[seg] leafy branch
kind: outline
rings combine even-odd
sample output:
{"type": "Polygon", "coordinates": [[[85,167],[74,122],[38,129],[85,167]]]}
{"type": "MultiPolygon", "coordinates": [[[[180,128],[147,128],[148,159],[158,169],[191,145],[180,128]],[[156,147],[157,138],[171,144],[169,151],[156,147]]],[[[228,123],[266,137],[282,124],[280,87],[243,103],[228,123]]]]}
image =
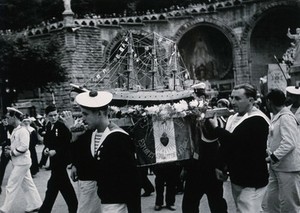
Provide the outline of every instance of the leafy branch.
{"type": "Polygon", "coordinates": [[[66,76],[65,70],[63,68],[60,64],[59,53],[60,55],[58,42],[52,40],[47,43],[34,43],[23,37],[14,39],[5,37],[0,37],[0,46],[2,46],[0,53],[0,76],[3,82],[8,79],[9,85],[7,86],[15,88],[17,91],[32,90],[40,87],[44,87],[50,83],[58,83],[64,81],[66,76]]]}

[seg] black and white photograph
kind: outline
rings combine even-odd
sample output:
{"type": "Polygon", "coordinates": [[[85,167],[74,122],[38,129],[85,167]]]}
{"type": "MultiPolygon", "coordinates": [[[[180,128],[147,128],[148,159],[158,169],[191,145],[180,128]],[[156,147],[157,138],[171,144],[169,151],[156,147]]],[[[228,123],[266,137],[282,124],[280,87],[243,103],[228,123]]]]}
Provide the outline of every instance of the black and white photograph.
{"type": "Polygon", "coordinates": [[[164,213],[300,213],[300,0],[0,0],[0,213],[164,213]]]}

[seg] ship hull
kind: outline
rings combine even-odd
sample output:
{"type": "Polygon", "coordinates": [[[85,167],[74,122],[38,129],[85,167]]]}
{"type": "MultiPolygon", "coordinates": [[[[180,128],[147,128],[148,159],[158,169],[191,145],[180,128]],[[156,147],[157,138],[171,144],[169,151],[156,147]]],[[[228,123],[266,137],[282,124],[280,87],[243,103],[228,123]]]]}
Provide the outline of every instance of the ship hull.
{"type": "Polygon", "coordinates": [[[181,100],[188,100],[194,98],[192,97],[193,93],[193,90],[184,90],[178,91],[174,90],[166,91],[154,91],[150,90],[148,91],[111,91],[113,94],[113,99],[111,105],[121,106],[128,105],[139,105],[148,106],[150,105],[171,102],[177,102],[181,100]]]}

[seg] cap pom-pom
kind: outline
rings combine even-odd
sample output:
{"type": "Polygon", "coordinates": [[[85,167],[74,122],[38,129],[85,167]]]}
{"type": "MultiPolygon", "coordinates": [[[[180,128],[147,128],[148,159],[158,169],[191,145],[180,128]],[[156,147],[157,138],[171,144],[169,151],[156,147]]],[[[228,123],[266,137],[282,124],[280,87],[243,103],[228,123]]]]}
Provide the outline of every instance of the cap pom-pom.
{"type": "Polygon", "coordinates": [[[96,91],[90,91],[89,94],[90,97],[96,97],[98,94],[98,92],[96,91]]]}

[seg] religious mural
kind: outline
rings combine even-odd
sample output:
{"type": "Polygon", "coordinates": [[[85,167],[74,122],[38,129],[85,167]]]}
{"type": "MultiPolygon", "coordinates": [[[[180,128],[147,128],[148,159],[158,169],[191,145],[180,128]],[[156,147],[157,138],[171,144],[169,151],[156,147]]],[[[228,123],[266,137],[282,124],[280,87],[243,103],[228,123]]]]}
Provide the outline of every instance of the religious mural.
{"type": "Polygon", "coordinates": [[[180,41],[179,45],[180,51],[183,57],[185,63],[190,73],[193,77],[195,79],[203,81],[210,80],[222,80],[232,78],[233,74],[232,67],[232,49],[228,40],[221,32],[206,26],[201,27],[197,27],[191,30],[184,35],[180,41]]]}

